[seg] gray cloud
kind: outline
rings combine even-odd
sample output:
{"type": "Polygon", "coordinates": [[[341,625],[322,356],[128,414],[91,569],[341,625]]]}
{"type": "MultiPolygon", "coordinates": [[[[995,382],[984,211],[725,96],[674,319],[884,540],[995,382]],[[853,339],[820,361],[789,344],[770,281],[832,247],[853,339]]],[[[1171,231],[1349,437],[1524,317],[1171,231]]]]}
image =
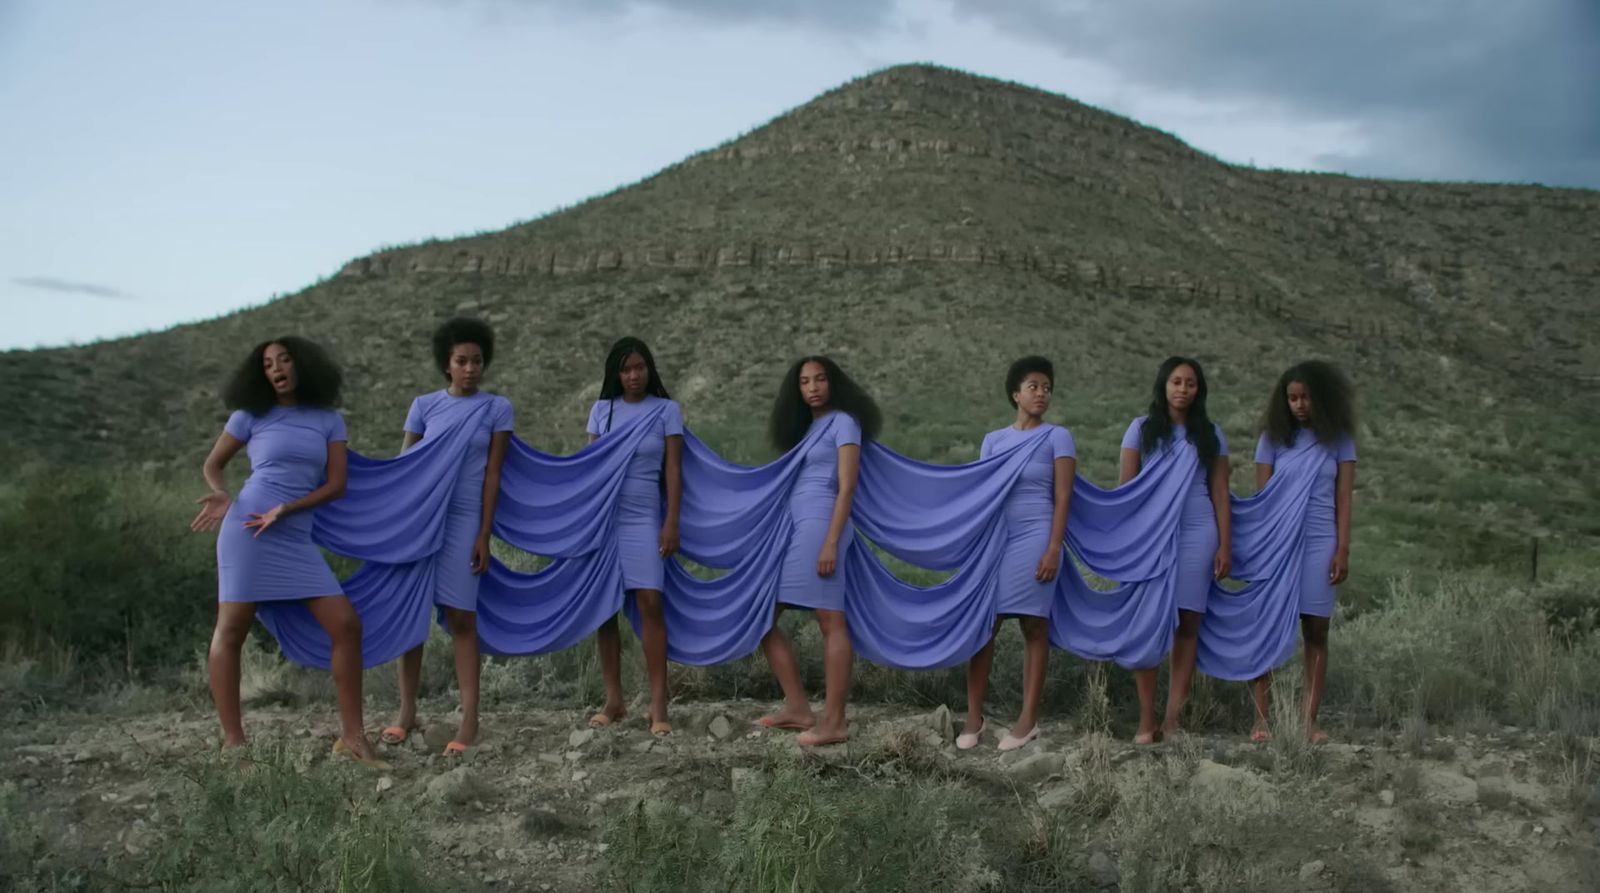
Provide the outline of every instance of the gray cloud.
{"type": "Polygon", "coordinates": [[[110,287],[90,283],[78,282],[48,277],[18,277],[12,279],[13,284],[44,291],[85,295],[100,298],[120,300],[134,300],[135,296],[110,287]]]}
{"type": "Polygon", "coordinates": [[[1377,176],[1525,181],[1600,188],[1600,8],[1588,0],[1348,0],[1336,4],[1311,0],[1121,0],[1115,3],[1050,0],[953,0],[961,13],[989,21],[1011,35],[1056,47],[1065,55],[1100,61],[1131,82],[1204,99],[1251,100],[1286,106],[1308,120],[1332,119],[1357,123],[1371,140],[1367,153],[1323,158],[1329,166],[1377,176]]]}
{"type": "Polygon", "coordinates": [[[791,23],[850,29],[870,29],[886,24],[896,4],[894,0],[489,0],[499,5],[554,10],[585,15],[613,15],[636,9],[659,10],[711,21],[729,23],[760,22],[791,23]]]}
{"type": "MultiPolygon", "coordinates": [[[[1593,0],[1051,0],[947,0],[961,16],[988,22],[1011,37],[1055,48],[1068,57],[1098,61],[1132,84],[1228,106],[1260,104],[1308,122],[1335,121],[1356,125],[1368,144],[1361,154],[1327,154],[1317,159],[1328,168],[1361,175],[1402,178],[1528,182],[1600,188],[1600,2],[1593,0]]],[[[613,16],[637,9],[661,10],[711,22],[804,24],[862,36],[887,30],[904,10],[896,0],[484,0],[490,7],[556,10],[577,15],[613,16]]]]}

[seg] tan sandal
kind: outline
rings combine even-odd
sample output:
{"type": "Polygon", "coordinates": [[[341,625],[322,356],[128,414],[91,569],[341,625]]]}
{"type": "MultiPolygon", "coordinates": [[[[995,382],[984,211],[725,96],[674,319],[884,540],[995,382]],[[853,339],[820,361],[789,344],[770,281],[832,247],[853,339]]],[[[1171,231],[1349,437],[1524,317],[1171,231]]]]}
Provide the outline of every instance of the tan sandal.
{"type": "Polygon", "coordinates": [[[392,767],[388,762],[374,758],[362,756],[347,745],[342,738],[335,740],[332,750],[333,755],[348,758],[367,768],[383,771],[388,771],[392,767]]]}
{"type": "Polygon", "coordinates": [[[671,723],[666,721],[653,721],[650,725],[650,732],[654,737],[663,738],[670,736],[673,732],[673,728],[671,723]]]}
{"type": "Polygon", "coordinates": [[[627,714],[625,709],[613,717],[602,711],[595,714],[590,718],[588,724],[590,728],[597,729],[605,728],[626,718],[627,714]]]}

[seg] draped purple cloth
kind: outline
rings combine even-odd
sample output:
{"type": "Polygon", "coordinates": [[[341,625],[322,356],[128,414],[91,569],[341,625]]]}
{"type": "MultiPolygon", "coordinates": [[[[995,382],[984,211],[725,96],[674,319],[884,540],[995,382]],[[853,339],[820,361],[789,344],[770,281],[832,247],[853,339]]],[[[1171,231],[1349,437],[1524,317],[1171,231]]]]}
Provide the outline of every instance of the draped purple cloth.
{"type": "Polygon", "coordinates": [[[498,655],[532,655],[560,650],[584,640],[623,608],[625,586],[615,527],[617,507],[630,461],[666,407],[665,402],[632,418],[572,456],[547,455],[514,438],[502,470],[500,499],[495,513],[494,532],[502,540],[522,550],[551,559],[550,565],[535,573],[517,572],[495,561],[479,589],[478,634],[483,650],[498,655]]]}
{"type": "Polygon", "coordinates": [[[1232,576],[1247,583],[1236,593],[1214,584],[1199,636],[1197,668],[1208,675],[1238,682],[1257,678],[1293,657],[1297,644],[1301,566],[1305,558],[1304,531],[1318,464],[1328,459],[1320,448],[1283,453],[1266,487],[1253,497],[1232,499],[1232,576]]]}
{"type": "MultiPolygon", "coordinates": [[[[700,579],[677,561],[668,562],[663,603],[670,660],[701,667],[735,660],[752,652],[771,628],[775,616],[781,567],[793,526],[787,505],[805,454],[816,440],[831,436],[838,414],[813,424],[803,440],[777,460],[754,468],[726,461],[686,430],[682,464],[683,491],[680,508],[680,556],[722,574],[714,579],[700,579]]],[[[638,615],[630,603],[630,619],[638,630],[638,615]]],[[[843,566],[835,573],[849,573],[843,566]]]]}
{"type": "Polygon", "coordinates": [[[1101,592],[1089,586],[1076,566],[1064,567],[1057,588],[1058,598],[1051,616],[1050,634],[1053,644],[1088,660],[1111,661],[1129,670],[1156,667],[1171,649],[1177,619],[1175,584],[1178,525],[1198,455],[1188,440],[1174,440],[1170,447],[1148,458],[1135,478],[1124,485],[1108,491],[1080,477],[1074,482],[1074,495],[1066,536],[1072,553],[1094,574],[1121,585],[1101,592]]]}
{"type": "MultiPolygon", "coordinates": [[[[367,668],[389,662],[427,639],[433,604],[433,556],[442,544],[446,510],[479,417],[493,405],[486,401],[448,431],[426,438],[411,449],[391,459],[373,459],[351,451],[345,496],[314,509],[313,541],[331,552],[366,562],[342,586],[363,624],[363,663],[367,668]]],[[[331,663],[331,642],[303,603],[263,604],[256,613],[290,660],[303,665],[326,669],[331,663]]]]}
{"type": "MultiPolygon", "coordinates": [[[[885,553],[914,566],[953,574],[940,584],[919,587],[897,578],[865,542],[848,551],[841,567],[851,639],[863,658],[907,671],[947,667],[969,660],[988,641],[997,612],[1000,563],[1006,543],[1004,504],[1036,445],[1026,440],[985,460],[953,467],[919,463],[873,442],[865,445],[852,516],[860,535],[885,553]]],[[[571,457],[547,455],[514,438],[503,465],[494,533],[512,546],[552,560],[538,573],[517,572],[495,560],[479,586],[478,627],[483,650],[504,656],[548,653],[582,641],[622,609],[638,629],[637,611],[626,598],[614,522],[628,463],[660,411],[640,415],[571,457]]],[[[708,580],[675,561],[667,562],[663,602],[671,661],[704,666],[735,660],[752,652],[773,623],[781,567],[792,529],[788,501],[807,448],[831,430],[831,417],[814,425],[800,445],[775,461],[754,468],[726,461],[686,431],[679,554],[716,574],[708,580]]],[[[1181,440],[1149,459],[1133,482],[1109,491],[1078,477],[1066,534],[1070,551],[1088,571],[1119,584],[1106,592],[1089,587],[1074,561],[1063,561],[1049,621],[1052,644],[1085,658],[1135,668],[1157,666],[1170,649],[1177,616],[1172,585],[1179,515],[1196,460],[1192,445],[1181,440]]],[[[391,460],[351,454],[347,494],[315,511],[314,540],[325,549],[366,562],[343,586],[363,623],[363,662],[369,667],[392,660],[426,640],[432,615],[433,555],[440,547],[445,512],[474,428],[471,419],[391,460]]],[[[1312,478],[1285,461],[1261,495],[1234,502],[1234,573],[1248,585],[1236,594],[1216,587],[1201,635],[1200,670],[1225,679],[1253,678],[1293,654],[1301,525],[1312,478]]],[[[263,604],[259,615],[292,661],[321,668],[329,664],[329,640],[302,604],[263,604]]]]}
{"type": "Polygon", "coordinates": [[[987,459],[959,466],[932,465],[909,459],[875,442],[866,445],[852,513],[859,530],[874,544],[896,558],[924,569],[956,572],[941,584],[921,588],[896,578],[869,548],[853,548],[847,561],[846,613],[853,646],[863,657],[881,665],[910,670],[936,669],[962,663],[982,649],[991,636],[999,597],[998,569],[1005,545],[1004,498],[1024,470],[1037,444],[1030,438],[987,459]]]}
{"type": "MultiPolygon", "coordinates": [[[[947,582],[918,588],[893,577],[868,549],[856,549],[849,564],[848,619],[854,645],[870,661],[902,669],[932,669],[968,661],[988,640],[996,615],[999,562],[1004,546],[1003,503],[1036,446],[1030,439],[982,461],[958,466],[937,466],[910,460],[874,443],[864,451],[854,514],[859,529],[880,549],[911,564],[933,570],[959,569],[947,582]]],[[[1075,478],[1066,538],[1073,552],[1091,572],[1123,584],[1110,591],[1094,591],[1071,561],[1063,562],[1050,619],[1050,638],[1056,646],[1092,660],[1109,660],[1134,669],[1158,664],[1170,649],[1176,618],[1172,581],[1178,519],[1195,458],[1192,445],[1180,442],[1150,460],[1135,481],[1110,491],[1075,478]]]]}

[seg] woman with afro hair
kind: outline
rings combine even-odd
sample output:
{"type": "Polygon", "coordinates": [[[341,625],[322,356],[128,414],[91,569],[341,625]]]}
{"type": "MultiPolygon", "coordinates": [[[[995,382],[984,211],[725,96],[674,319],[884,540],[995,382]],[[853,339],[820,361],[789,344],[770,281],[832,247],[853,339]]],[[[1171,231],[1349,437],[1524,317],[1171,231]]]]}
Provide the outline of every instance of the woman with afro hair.
{"type": "MultiPolygon", "coordinates": [[[[479,577],[490,568],[490,541],[502,467],[513,429],[514,413],[509,399],[481,390],[484,375],[494,356],[495,340],[491,327],[478,319],[456,317],[440,325],[432,337],[434,362],[447,387],[415,398],[405,419],[402,452],[430,439],[444,437],[467,425],[471,433],[446,511],[443,542],[434,559],[434,601],[452,641],[457,682],[462,704],[462,724],[443,752],[447,756],[462,756],[478,737],[479,657],[476,616],[479,577]]],[[[401,744],[416,724],[416,704],[425,645],[420,644],[403,655],[399,673],[400,709],[396,723],[382,731],[384,743],[401,744]]]]}

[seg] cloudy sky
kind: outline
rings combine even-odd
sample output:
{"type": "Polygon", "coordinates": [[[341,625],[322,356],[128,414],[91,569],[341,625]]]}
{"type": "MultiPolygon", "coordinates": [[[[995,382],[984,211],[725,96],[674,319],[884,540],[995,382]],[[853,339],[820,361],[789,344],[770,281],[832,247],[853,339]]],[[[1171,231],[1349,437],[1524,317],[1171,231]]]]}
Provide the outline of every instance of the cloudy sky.
{"type": "Polygon", "coordinates": [[[275,0],[269,3],[0,0],[0,348],[83,342],[201,319],[297,290],[378,246],[500,228],[640,178],[877,67],[928,60],[1060,92],[1161,128],[1226,161],[1387,177],[1535,182],[1600,190],[1600,0],[550,0],[275,0]]]}

